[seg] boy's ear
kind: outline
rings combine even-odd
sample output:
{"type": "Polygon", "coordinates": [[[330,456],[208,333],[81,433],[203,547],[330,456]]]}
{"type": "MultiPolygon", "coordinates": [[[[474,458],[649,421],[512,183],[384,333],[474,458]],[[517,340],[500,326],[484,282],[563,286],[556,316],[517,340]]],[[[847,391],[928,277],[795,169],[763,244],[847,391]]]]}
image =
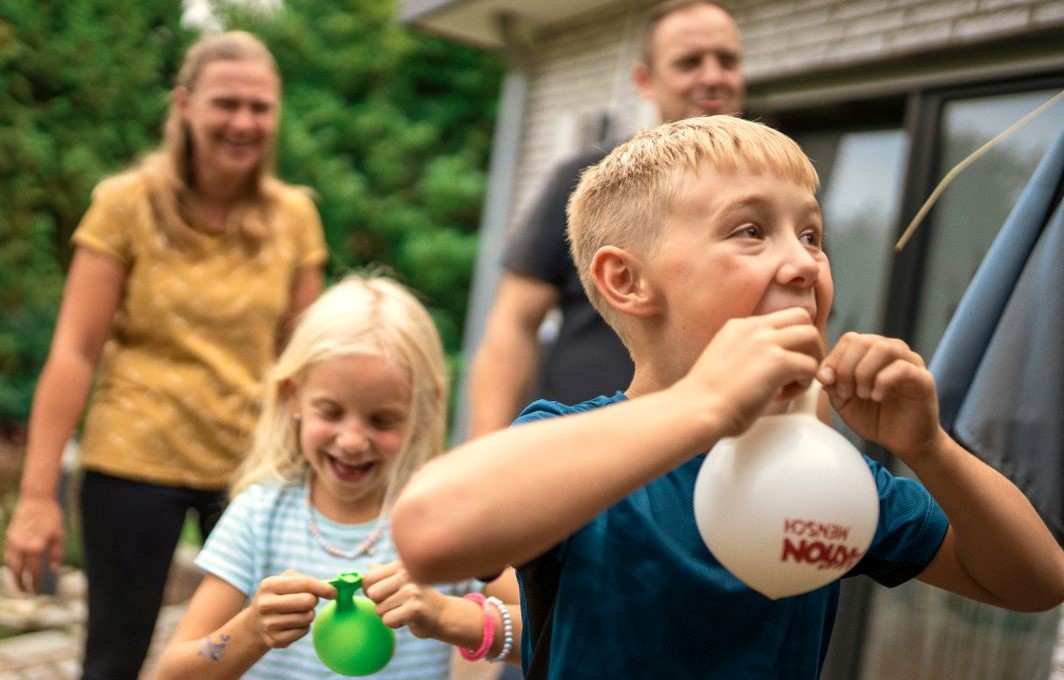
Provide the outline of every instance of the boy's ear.
{"type": "Polygon", "coordinates": [[[619,312],[630,316],[645,317],[653,315],[660,311],[660,304],[653,288],[642,274],[639,257],[626,250],[615,246],[603,246],[593,256],[590,271],[592,281],[601,294],[611,306],[619,312]]]}

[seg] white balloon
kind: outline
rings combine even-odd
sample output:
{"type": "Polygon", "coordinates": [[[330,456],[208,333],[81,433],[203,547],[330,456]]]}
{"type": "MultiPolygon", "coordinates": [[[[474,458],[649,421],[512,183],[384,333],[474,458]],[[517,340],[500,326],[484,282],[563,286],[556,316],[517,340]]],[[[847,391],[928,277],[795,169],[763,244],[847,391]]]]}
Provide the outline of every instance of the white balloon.
{"type": "Polygon", "coordinates": [[[808,391],[798,399],[790,414],[762,417],[740,437],[723,439],[706,455],[694,488],[694,513],[700,534],[715,558],[743,583],[773,600],[808,592],[840,578],[864,555],[875,533],[879,508],[877,487],[864,458],[846,438],[817,419],[814,411],[821,387],[815,380],[808,391]]]}

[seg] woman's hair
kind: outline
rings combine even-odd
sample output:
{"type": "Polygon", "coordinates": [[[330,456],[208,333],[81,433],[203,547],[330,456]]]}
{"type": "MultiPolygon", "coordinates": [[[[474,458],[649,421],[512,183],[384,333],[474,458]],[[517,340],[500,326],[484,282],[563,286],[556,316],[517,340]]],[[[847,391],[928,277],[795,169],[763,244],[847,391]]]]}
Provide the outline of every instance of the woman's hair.
{"type": "Polygon", "coordinates": [[[601,161],[585,170],[567,205],[567,234],[574,262],[589,300],[622,339],[627,339],[620,315],[607,303],[591,279],[591,263],[596,252],[603,246],[610,245],[649,255],[662,240],[667,216],[684,194],[701,165],[706,164],[724,173],[744,167],[755,173],[770,174],[816,192],[820,184],[815,168],[796,142],[782,133],[763,124],[728,115],[715,115],[692,118],[665,124],[643,131],[615,149],[601,161]]]}
{"type": "MultiPolygon", "coordinates": [[[[141,163],[140,170],[147,178],[153,219],[171,245],[188,246],[195,241],[189,217],[189,197],[193,190],[194,155],[196,151],[187,124],[183,121],[176,97],[172,95],[161,146],[141,163]]],[[[270,235],[269,223],[276,200],[277,182],[273,174],[274,141],[270,140],[262,159],[253,170],[240,200],[231,213],[228,230],[240,239],[247,250],[254,252],[270,235]]],[[[204,37],[190,47],[177,76],[175,86],[192,92],[207,65],[220,61],[248,61],[264,63],[280,78],[274,58],[266,46],[251,34],[243,31],[231,31],[204,37]]]]}
{"type": "Polygon", "coordinates": [[[338,357],[356,354],[371,354],[385,357],[403,369],[409,378],[411,389],[409,429],[388,481],[386,503],[391,501],[417,468],[443,451],[448,393],[448,381],[442,344],[433,321],[426,309],[407,289],[387,277],[350,275],[324,292],[300,317],[289,341],[267,377],[264,405],[256,427],[248,457],[237,471],[230,488],[232,497],[253,483],[271,480],[293,483],[301,480],[310,465],[299,448],[297,424],[288,405],[286,382],[298,387],[313,366],[338,357]]]}

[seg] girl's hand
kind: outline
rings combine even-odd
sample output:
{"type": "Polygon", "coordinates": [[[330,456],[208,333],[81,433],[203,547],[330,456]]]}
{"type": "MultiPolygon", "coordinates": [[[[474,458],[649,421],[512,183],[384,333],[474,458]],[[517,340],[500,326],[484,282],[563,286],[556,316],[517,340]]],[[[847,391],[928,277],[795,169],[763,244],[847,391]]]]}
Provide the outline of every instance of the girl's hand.
{"type": "Polygon", "coordinates": [[[931,447],[935,440],[944,434],[939,423],[938,403],[933,377],[920,356],[901,340],[851,332],[844,335],[822,363],[817,375],[823,384],[833,407],[855,433],[881,445],[906,462],[931,447]]]}
{"type": "Polygon", "coordinates": [[[334,599],[337,595],[336,589],[327,582],[288,569],[283,574],[264,578],[250,606],[254,628],[263,641],[271,648],[285,648],[309,632],[319,598],[334,599]]]}
{"type": "Polygon", "coordinates": [[[376,611],[386,625],[392,628],[407,626],[414,635],[420,638],[438,638],[440,634],[440,620],[447,598],[431,587],[415,583],[399,560],[385,565],[372,567],[363,575],[363,588],[366,596],[376,604],[376,611]]]}

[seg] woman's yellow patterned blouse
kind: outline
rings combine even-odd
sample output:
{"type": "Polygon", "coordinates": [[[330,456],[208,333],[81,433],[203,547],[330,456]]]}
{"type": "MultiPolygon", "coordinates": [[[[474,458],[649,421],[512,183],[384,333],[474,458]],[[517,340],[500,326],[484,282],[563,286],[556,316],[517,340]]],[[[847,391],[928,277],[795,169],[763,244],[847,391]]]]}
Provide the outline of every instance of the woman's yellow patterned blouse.
{"type": "Polygon", "coordinates": [[[125,289],[97,375],[98,383],[87,415],[81,446],[81,465],[86,469],[148,482],[202,489],[222,489],[246,452],[261,400],[261,380],[275,357],[278,329],[288,310],[293,279],[298,270],[323,263],[326,254],[320,218],[312,201],[301,189],[282,187],[271,237],[255,255],[248,254],[238,241],[223,235],[200,235],[202,249],[196,254],[168,245],[152,221],[145,180],[135,172],[103,182],[96,192],[92,204],[72,238],[73,244],[115,257],[128,268],[125,289]]]}

